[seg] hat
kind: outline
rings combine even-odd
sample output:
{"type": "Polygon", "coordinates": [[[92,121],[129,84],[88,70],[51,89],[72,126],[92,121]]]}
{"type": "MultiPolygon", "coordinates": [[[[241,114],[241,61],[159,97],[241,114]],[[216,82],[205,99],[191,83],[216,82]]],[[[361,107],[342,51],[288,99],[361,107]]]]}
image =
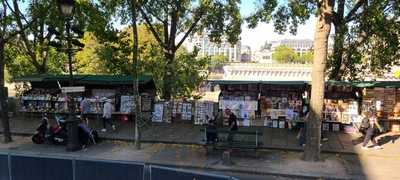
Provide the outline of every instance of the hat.
{"type": "Polygon", "coordinates": [[[106,102],[108,99],[109,98],[103,97],[99,100],[102,102],[106,102]]]}

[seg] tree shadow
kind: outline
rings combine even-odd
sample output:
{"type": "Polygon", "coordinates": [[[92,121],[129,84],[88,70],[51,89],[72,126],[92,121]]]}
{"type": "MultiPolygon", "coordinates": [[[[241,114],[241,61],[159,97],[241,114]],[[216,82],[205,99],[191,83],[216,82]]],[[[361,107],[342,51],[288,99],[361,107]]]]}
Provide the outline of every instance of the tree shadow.
{"type": "Polygon", "coordinates": [[[384,145],[388,143],[390,143],[394,144],[400,137],[400,135],[398,134],[395,135],[387,134],[381,137],[377,140],[379,145],[384,145]]]}

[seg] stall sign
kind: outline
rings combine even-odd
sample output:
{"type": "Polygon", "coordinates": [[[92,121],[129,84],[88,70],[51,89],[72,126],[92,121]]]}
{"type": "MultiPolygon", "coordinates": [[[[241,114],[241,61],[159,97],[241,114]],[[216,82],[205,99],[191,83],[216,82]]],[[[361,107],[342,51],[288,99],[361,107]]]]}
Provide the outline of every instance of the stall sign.
{"type": "Polygon", "coordinates": [[[61,87],[62,94],[63,93],[70,93],[79,92],[83,92],[85,91],[85,87],[83,86],[72,86],[68,87],[61,87]]]}

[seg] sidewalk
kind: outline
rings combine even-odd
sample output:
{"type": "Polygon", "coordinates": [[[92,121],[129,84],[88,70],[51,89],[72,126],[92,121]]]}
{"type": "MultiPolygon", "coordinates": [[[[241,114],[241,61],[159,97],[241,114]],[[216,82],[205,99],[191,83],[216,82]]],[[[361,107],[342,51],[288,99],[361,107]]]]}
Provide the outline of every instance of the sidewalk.
{"type": "MultiPolygon", "coordinates": [[[[200,131],[201,126],[195,126],[191,124],[154,124],[142,131],[142,141],[148,143],[184,144],[189,145],[199,145],[204,135],[200,131]]],[[[303,151],[302,147],[298,145],[296,137],[298,131],[291,131],[287,129],[282,129],[259,127],[240,127],[240,130],[246,131],[244,130],[256,129],[263,133],[263,143],[261,148],[268,149],[303,151]]],[[[324,132],[329,141],[322,143],[322,152],[356,154],[360,152],[360,149],[362,140],[359,135],[353,134],[347,134],[339,132],[324,132]]],[[[100,137],[109,140],[113,140],[132,141],[134,138],[134,126],[132,122],[122,123],[117,121],[117,129],[114,133],[109,127],[109,131],[105,133],[99,132],[100,137]]],[[[33,119],[11,118],[10,124],[12,133],[23,135],[32,135],[39,123],[39,119],[33,119]]],[[[386,147],[389,147],[395,152],[400,154],[400,140],[398,142],[399,134],[387,134],[381,135],[380,142],[386,150],[386,147]]],[[[102,127],[102,121],[91,120],[90,125],[99,131],[102,127]]]]}
{"type": "Polygon", "coordinates": [[[332,154],[323,154],[324,161],[320,162],[306,162],[301,160],[301,153],[297,152],[288,152],[272,150],[258,152],[257,156],[252,152],[243,153],[233,152],[235,154],[232,159],[234,164],[230,166],[223,165],[221,161],[221,152],[215,152],[210,155],[206,155],[203,148],[197,146],[164,144],[143,144],[142,150],[134,150],[134,146],[129,143],[118,141],[106,141],[96,145],[89,147],[86,151],[66,152],[64,146],[44,145],[40,145],[32,144],[29,137],[15,136],[14,142],[7,144],[0,144],[0,152],[4,153],[25,154],[30,154],[50,156],[66,156],[74,158],[80,158],[101,159],[142,162],[178,168],[206,171],[214,171],[230,173],[243,173],[282,176],[296,178],[312,178],[335,179],[351,179],[351,174],[347,171],[342,159],[332,154]]]}

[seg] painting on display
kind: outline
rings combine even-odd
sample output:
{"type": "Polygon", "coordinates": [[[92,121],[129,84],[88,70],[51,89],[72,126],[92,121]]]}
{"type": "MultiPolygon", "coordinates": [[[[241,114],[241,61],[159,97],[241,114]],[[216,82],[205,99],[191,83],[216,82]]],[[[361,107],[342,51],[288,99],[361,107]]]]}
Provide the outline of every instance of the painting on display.
{"type": "Polygon", "coordinates": [[[134,100],[133,96],[121,96],[121,100],[120,111],[123,113],[131,113],[133,110],[135,106],[134,101],[134,100]]]}
{"type": "Polygon", "coordinates": [[[155,104],[154,105],[154,111],[152,117],[152,121],[155,122],[162,122],[163,120],[163,113],[164,107],[162,103],[157,103],[155,104]]]}

